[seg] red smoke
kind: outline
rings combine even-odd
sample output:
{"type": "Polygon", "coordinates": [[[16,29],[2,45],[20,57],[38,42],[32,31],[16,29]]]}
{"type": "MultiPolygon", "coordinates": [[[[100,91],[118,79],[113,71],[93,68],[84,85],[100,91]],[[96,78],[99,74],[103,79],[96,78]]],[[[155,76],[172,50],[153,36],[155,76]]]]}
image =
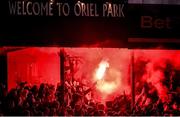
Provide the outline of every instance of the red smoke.
{"type": "Polygon", "coordinates": [[[49,83],[55,85],[60,81],[60,63],[58,54],[59,50],[58,48],[39,48],[33,47],[35,48],[30,47],[32,48],[28,48],[16,51],[10,52],[8,54],[8,90],[10,90],[12,88],[16,87],[17,84],[16,83],[24,81],[26,81],[30,84],[34,85],[34,84],[38,85],[42,83],[49,83]]]}
{"type": "Polygon", "coordinates": [[[165,74],[165,72],[169,69],[180,70],[180,51],[178,50],[134,50],[135,56],[135,63],[136,79],[136,85],[138,85],[143,82],[152,83],[152,84],[156,89],[160,99],[161,97],[162,101],[165,101],[168,97],[169,88],[163,82],[168,80],[168,78],[165,74]],[[168,65],[169,63],[171,67],[172,68],[167,67],[168,65]]]}
{"type": "Polygon", "coordinates": [[[108,48],[65,48],[65,50],[69,55],[73,56],[77,56],[81,58],[82,62],[78,66],[77,71],[75,74],[75,78],[80,81],[86,81],[86,82],[88,86],[92,86],[93,83],[97,81],[97,78],[95,78],[95,75],[99,66],[102,61],[104,61],[108,62],[108,66],[105,71],[102,82],[98,82],[96,86],[96,91],[94,92],[94,96],[96,100],[102,101],[102,99],[106,99],[107,100],[117,96],[118,94],[122,94],[124,91],[128,94],[129,94],[131,90],[130,89],[129,70],[130,58],[130,52],[128,49],[108,48]]]}
{"type": "MultiPolygon", "coordinates": [[[[64,48],[65,52],[70,56],[74,56],[79,57],[79,61],[76,66],[74,77],[76,81],[82,82],[88,86],[91,87],[96,80],[94,75],[100,63],[104,60],[108,61],[109,67],[105,71],[103,77],[103,82],[102,84],[98,82],[96,87],[96,91],[94,91],[94,96],[97,100],[100,99],[110,99],[119,94],[124,93],[122,92],[130,93],[129,67],[130,61],[130,52],[128,49],[108,48],[64,48]]],[[[33,48],[28,48],[17,51],[11,52],[8,53],[8,89],[15,87],[17,82],[23,81],[27,81],[29,83],[33,84],[48,83],[56,85],[60,80],[60,59],[58,54],[61,48],[55,47],[35,47],[33,48]]]]}
{"type": "MultiPolygon", "coordinates": [[[[124,92],[129,95],[131,91],[130,84],[130,71],[129,67],[131,63],[131,50],[126,49],[110,48],[64,48],[65,52],[70,56],[74,56],[79,57],[79,61],[76,66],[74,77],[76,80],[85,84],[90,87],[97,81],[97,70],[102,61],[106,61],[106,68],[99,73],[103,73],[101,82],[97,82],[96,89],[93,93],[95,98],[100,101],[103,99],[108,100],[124,92]]],[[[39,84],[43,82],[52,84],[56,85],[60,80],[60,59],[58,54],[61,48],[57,47],[53,47],[45,48],[40,47],[38,48],[28,48],[8,53],[8,90],[15,86],[17,81],[26,81],[32,84],[39,84]]],[[[163,101],[167,99],[167,95],[169,91],[167,84],[163,82],[168,81],[167,77],[166,72],[170,69],[180,70],[180,50],[139,50],[134,50],[135,64],[134,69],[135,73],[136,87],[136,93],[141,91],[144,83],[150,83],[156,88],[158,95],[163,101]]]]}

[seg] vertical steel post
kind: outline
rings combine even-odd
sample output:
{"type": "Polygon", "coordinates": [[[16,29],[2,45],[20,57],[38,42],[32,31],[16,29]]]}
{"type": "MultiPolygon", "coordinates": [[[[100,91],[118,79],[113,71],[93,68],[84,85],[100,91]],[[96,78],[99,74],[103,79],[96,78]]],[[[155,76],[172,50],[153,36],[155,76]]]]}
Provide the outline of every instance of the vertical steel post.
{"type": "Polygon", "coordinates": [[[134,50],[132,50],[131,55],[131,96],[132,94],[131,106],[132,110],[134,108],[135,100],[135,72],[134,74],[135,70],[134,72],[135,67],[134,69],[135,65],[134,67],[134,50]]]}
{"type": "Polygon", "coordinates": [[[63,109],[63,114],[62,112],[63,115],[61,116],[64,116],[65,109],[64,104],[64,89],[65,79],[64,75],[65,69],[64,71],[65,64],[64,66],[65,60],[64,49],[61,49],[59,54],[60,58],[60,80],[62,87],[62,95],[63,99],[62,97],[63,101],[62,99],[63,105],[62,103],[63,109]]]}

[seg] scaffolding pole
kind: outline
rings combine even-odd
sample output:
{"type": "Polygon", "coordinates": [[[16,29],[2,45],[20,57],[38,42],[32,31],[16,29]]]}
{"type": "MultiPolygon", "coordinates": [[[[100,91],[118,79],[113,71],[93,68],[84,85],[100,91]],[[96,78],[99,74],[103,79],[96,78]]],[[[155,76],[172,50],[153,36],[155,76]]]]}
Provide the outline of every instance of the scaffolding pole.
{"type": "Polygon", "coordinates": [[[135,75],[134,71],[135,73],[134,69],[135,65],[134,67],[134,50],[132,50],[131,53],[131,93],[132,97],[131,104],[131,109],[133,110],[135,102],[135,75]]]}
{"type": "Polygon", "coordinates": [[[62,95],[63,99],[62,97],[63,101],[62,99],[63,105],[62,103],[63,109],[63,114],[62,112],[63,116],[65,114],[64,111],[65,113],[64,100],[64,91],[65,79],[64,72],[65,74],[64,65],[65,67],[64,63],[65,65],[65,60],[64,49],[60,49],[60,55],[59,53],[60,59],[60,80],[62,87],[62,95]]]}

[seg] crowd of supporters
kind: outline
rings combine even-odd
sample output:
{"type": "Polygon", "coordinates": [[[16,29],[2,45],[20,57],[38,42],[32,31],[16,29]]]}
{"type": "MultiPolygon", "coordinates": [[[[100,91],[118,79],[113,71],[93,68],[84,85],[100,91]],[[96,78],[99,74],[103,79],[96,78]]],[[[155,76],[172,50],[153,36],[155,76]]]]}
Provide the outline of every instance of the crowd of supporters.
{"type": "Polygon", "coordinates": [[[87,100],[86,94],[92,91],[91,88],[87,89],[82,88],[84,87],[78,82],[71,84],[65,81],[65,85],[59,84],[56,86],[48,84],[43,83],[39,86],[35,85],[31,86],[26,83],[22,82],[22,83],[18,84],[16,88],[12,89],[8,92],[5,89],[4,85],[1,84],[0,89],[0,115],[3,116],[19,115],[26,116],[59,116],[63,115],[68,116],[79,116],[83,115],[88,116],[117,116],[121,115],[125,116],[136,115],[180,115],[180,109],[178,99],[178,95],[170,94],[169,98],[171,98],[164,103],[160,98],[156,97],[149,97],[144,89],[140,94],[136,95],[136,102],[133,108],[131,102],[131,95],[124,94],[120,95],[115,98],[111,100],[106,101],[105,103],[97,102],[92,98],[87,100]]]}

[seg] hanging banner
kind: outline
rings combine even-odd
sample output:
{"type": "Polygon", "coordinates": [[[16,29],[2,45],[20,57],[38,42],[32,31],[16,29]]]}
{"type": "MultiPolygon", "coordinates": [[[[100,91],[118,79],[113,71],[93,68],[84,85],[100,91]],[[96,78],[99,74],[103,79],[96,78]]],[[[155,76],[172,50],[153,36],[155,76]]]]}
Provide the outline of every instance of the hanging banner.
{"type": "Polygon", "coordinates": [[[54,45],[63,46],[108,46],[124,46],[127,41],[127,19],[126,21],[127,13],[127,0],[104,0],[100,1],[94,0],[4,0],[1,8],[4,10],[3,15],[3,20],[1,29],[0,40],[1,45],[20,45],[50,46],[54,45]]]}

